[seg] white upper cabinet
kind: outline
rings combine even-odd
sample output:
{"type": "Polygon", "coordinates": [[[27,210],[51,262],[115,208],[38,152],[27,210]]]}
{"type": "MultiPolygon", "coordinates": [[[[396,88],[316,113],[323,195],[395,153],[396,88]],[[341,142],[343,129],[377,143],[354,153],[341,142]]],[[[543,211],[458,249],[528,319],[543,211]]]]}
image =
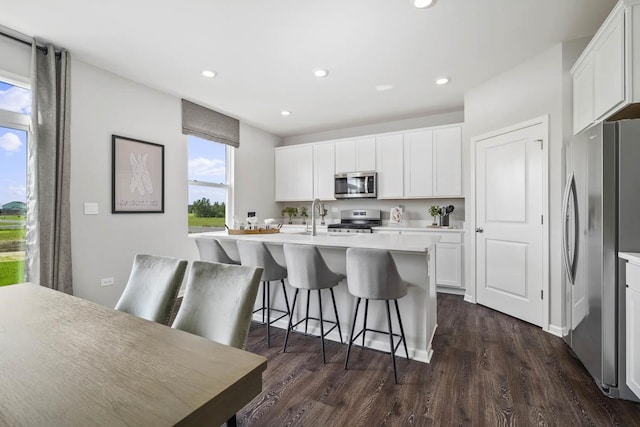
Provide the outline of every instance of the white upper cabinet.
{"type": "Polygon", "coordinates": [[[366,171],[374,171],[376,168],[376,154],[375,137],[348,140],[335,141],[335,173],[355,172],[366,171]]]}
{"type": "Polygon", "coordinates": [[[433,194],[433,131],[429,130],[421,130],[423,131],[410,132],[404,133],[404,196],[410,198],[431,197],[433,194]]]}
{"type": "Polygon", "coordinates": [[[275,149],[275,197],[276,201],[306,201],[313,200],[313,146],[308,144],[288,147],[280,147],[275,149]]]}
{"type": "Polygon", "coordinates": [[[574,135],[592,124],[613,117],[617,119],[636,117],[634,112],[621,111],[630,104],[640,102],[640,0],[620,0],[611,12],[582,54],[571,69],[573,81],[573,127],[574,135]]]}
{"type": "Polygon", "coordinates": [[[625,100],[624,57],[624,10],[620,10],[600,31],[593,47],[594,99],[594,114],[596,118],[605,118],[606,114],[620,105],[625,100]]]}
{"type": "Polygon", "coordinates": [[[589,54],[579,66],[573,72],[573,127],[574,135],[587,127],[594,122],[594,83],[593,60],[593,55],[589,54]]]}
{"type": "Polygon", "coordinates": [[[403,134],[382,135],[375,139],[377,155],[377,186],[378,198],[401,198],[404,196],[403,167],[404,162],[403,147],[403,134]]]}
{"type": "Polygon", "coordinates": [[[433,131],[433,196],[445,197],[458,196],[462,196],[461,161],[461,127],[451,127],[453,128],[437,129],[433,131]]]}
{"type": "Polygon", "coordinates": [[[327,143],[322,143],[314,144],[313,149],[314,192],[314,197],[323,200],[334,200],[334,185],[335,163],[335,145],[332,141],[327,143]]]}

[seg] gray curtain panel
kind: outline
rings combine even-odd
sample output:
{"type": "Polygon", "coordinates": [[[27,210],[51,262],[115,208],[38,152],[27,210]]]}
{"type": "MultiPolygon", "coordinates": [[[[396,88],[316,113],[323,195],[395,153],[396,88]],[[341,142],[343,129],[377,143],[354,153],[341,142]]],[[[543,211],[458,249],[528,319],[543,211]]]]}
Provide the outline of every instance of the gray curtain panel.
{"type": "Polygon", "coordinates": [[[183,99],[182,100],[182,120],[183,134],[195,136],[216,142],[223,143],[238,148],[239,146],[239,121],[231,117],[183,99]]]}
{"type": "Polygon", "coordinates": [[[69,55],[67,51],[63,50],[57,53],[53,46],[47,46],[47,52],[38,49],[34,38],[32,50],[31,75],[32,101],[32,134],[28,146],[27,208],[26,259],[25,274],[26,280],[40,285],[72,294],[72,274],[69,197],[70,189],[70,128],[69,55]]]}

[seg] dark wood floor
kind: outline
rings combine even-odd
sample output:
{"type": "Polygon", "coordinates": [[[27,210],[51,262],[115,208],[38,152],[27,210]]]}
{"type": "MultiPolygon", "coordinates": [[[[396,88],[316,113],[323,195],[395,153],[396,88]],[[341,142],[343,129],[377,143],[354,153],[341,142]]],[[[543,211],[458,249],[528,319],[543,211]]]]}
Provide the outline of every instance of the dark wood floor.
{"type": "Polygon", "coordinates": [[[269,365],[263,376],[264,391],[238,414],[239,426],[378,426],[429,425],[518,426],[541,425],[572,426],[607,426],[611,425],[640,426],[640,404],[606,398],[602,395],[580,363],[573,357],[563,341],[531,325],[481,306],[465,303],[460,296],[438,295],[438,326],[433,345],[435,354],[430,364],[398,359],[399,385],[394,384],[391,364],[388,354],[357,348],[353,349],[348,372],[343,369],[346,346],[327,341],[327,365],[322,365],[318,339],[297,334],[291,336],[287,354],[280,353],[285,331],[273,328],[272,348],[266,347],[264,326],[257,324],[252,325],[247,350],[266,356],[269,365]]]}

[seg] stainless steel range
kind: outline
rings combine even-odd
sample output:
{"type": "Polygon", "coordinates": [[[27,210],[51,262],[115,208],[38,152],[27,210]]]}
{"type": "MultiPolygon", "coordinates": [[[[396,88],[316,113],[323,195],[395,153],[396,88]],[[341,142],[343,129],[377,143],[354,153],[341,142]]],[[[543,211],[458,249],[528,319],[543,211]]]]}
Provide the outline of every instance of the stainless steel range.
{"type": "Polygon", "coordinates": [[[373,233],[372,227],[379,226],[381,225],[381,215],[380,210],[374,209],[359,209],[357,210],[342,210],[340,214],[341,220],[340,224],[328,224],[328,234],[351,233],[373,233]]]}

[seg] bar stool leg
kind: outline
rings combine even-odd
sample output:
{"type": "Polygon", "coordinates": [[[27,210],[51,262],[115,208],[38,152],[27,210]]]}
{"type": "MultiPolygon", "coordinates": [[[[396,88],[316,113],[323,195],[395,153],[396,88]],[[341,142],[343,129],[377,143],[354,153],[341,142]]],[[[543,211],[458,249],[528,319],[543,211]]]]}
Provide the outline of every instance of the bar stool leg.
{"type": "Polygon", "coordinates": [[[407,359],[409,359],[406,341],[404,333],[403,326],[401,318],[397,299],[394,300],[398,320],[400,329],[401,331],[401,336],[404,346],[405,352],[407,359]]]}
{"type": "Polygon", "coordinates": [[[305,325],[305,336],[308,332],[308,326],[309,312],[310,294],[311,290],[307,290],[307,302],[306,306],[305,325]]]}
{"type": "Polygon", "coordinates": [[[231,418],[227,420],[226,425],[228,427],[237,427],[237,418],[235,413],[231,418]]]}
{"type": "Polygon", "coordinates": [[[281,279],[282,288],[285,300],[287,312],[287,313],[290,317],[291,313],[288,298],[285,286],[284,279],[281,279]]]}
{"type": "Polygon", "coordinates": [[[397,383],[397,376],[395,356],[392,331],[392,326],[390,313],[389,302],[388,300],[385,300],[388,323],[390,348],[390,353],[392,360],[393,367],[394,373],[394,379],[396,385],[397,383]]]}
{"type": "Polygon", "coordinates": [[[365,345],[366,324],[367,322],[368,310],[369,300],[367,299],[365,299],[365,307],[363,324],[362,339],[362,347],[366,346],[365,345]]]}
{"type": "Polygon", "coordinates": [[[323,315],[322,312],[322,304],[321,291],[322,290],[318,289],[319,307],[320,328],[321,334],[320,339],[321,337],[321,347],[323,360],[323,364],[326,364],[325,352],[324,339],[323,315]]]}
{"type": "Polygon", "coordinates": [[[358,310],[361,299],[362,298],[357,298],[356,305],[354,312],[353,320],[352,325],[350,337],[345,361],[345,371],[347,368],[350,353],[351,347],[353,343],[353,339],[355,328],[358,310]]]}
{"type": "MultiPolygon", "coordinates": [[[[283,353],[287,352],[286,351],[287,344],[290,330],[292,329],[292,323],[293,325],[292,316],[290,313],[289,318],[290,316],[288,326],[285,337],[283,349],[283,353]]],[[[297,300],[299,289],[296,288],[296,290],[294,294],[293,304],[291,308],[291,312],[295,309],[295,305],[297,300]]]]}
{"type": "Polygon", "coordinates": [[[266,283],[264,280],[262,283],[262,308],[261,312],[262,316],[262,322],[264,325],[265,321],[265,317],[266,297],[266,283]]]}
{"type": "Polygon", "coordinates": [[[267,296],[267,344],[269,348],[270,346],[270,330],[271,318],[270,311],[271,313],[270,300],[270,282],[267,281],[266,284],[267,292],[266,290],[267,296]]]}
{"type": "Polygon", "coordinates": [[[334,295],[333,288],[330,288],[330,291],[333,303],[334,310],[336,321],[337,326],[340,337],[340,340],[343,345],[343,340],[341,332],[340,323],[339,321],[337,307],[334,295]]]}

